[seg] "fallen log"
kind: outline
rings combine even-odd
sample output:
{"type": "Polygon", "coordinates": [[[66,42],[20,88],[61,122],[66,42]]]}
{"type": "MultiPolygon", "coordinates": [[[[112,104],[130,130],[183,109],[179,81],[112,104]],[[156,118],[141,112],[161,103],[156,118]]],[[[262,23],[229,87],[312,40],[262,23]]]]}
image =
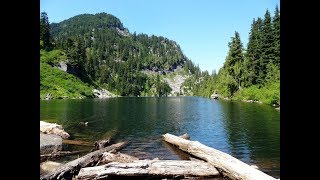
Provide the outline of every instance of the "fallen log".
{"type": "Polygon", "coordinates": [[[44,180],[45,179],[59,179],[63,178],[68,179],[67,177],[71,178],[74,174],[78,172],[81,168],[94,165],[100,160],[104,152],[117,151],[123,148],[127,143],[128,142],[119,142],[121,143],[114,144],[99,150],[90,153],[84,156],[69,162],[63,165],[53,172],[50,173],[46,175],[40,177],[40,179],[44,180]]]}
{"type": "Polygon", "coordinates": [[[131,177],[148,177],[175,178],[179,177],[183,178],[190,177],[215,177],[220,176],[220,174],[215,167],[205,162],[201,162],[178,160],[136,160],[136,161],[129,163],[112,162],[108,164],[100,166],[83,168],[81,169],[75,179],[98,179],[102,178],[118,176],[131,177]]]}
{"type": "Polygon", "coordinates": [[[107,146],[111,144],[111,140],[113,137],[117,132],[116,130],[110,130],[112,131],[107,131],[102,137],[102,139],[95,142],[94,145],[95,148],[91,150],[93,151],[98,150],[107,146]]]}
{"type": "Polygon", "coordinates": [[[40,164],[40,175],[42,175],[46,174],[55,170],[60,166],[63,164],[61,163],[51,161],[47,161],[40,164]]]}
{"type": "Polygon", "coordinates": [[[100,163],[107,164],[105,163],[115,162],[128,163],[133,162],[139,160],[138,158],[125,154],[123,154],[119,152],[116,153],[104,152],[102,157],[100,163]]]}
{"type": "Polygon", "coordinates": [[[58,158],[64,156],[73,155],[85,152],[87,152],[87,150],[82,150],[78,151],[64,151],[52,152],[54,153],[40,155],[40,162],[43,162],[45,160],[58,158]]]}
{"type": "Polygon", "coordinates": [[[197,141],[193,141],[187,140],[167,133],[163,135],[164,140],[179,147],[180,149],[204,160],[216,167],[222,174],[232,179],[236,179],[255,180],[259,179],[260,180],[274,180],[274,178],[266,174],[261,171],[256,169],[245,163],[227,154],[215,149],[202,144],[197,141]]]}
{"type": "Polygon", "coordinates": [[[184,139],[190,140],[190,136],[186,133],[180,136],[178,136],[184,139]]]}
{"type": "Polygon", "coordinates": [[[90,142],[86,141],[78,140],[71,140],[65,139],[61,142],[64,144],[76,145],[85,146],[94,146],[94,144],[90,142]]]}
{"type": "Polygon", "coordinates": [[[94,144],[94,149],[91,150],[93,151],[98,150],[103,148],[109,145],[110,145],[110,139],[104,139],[102,140],[96,141],[94,144]]]}

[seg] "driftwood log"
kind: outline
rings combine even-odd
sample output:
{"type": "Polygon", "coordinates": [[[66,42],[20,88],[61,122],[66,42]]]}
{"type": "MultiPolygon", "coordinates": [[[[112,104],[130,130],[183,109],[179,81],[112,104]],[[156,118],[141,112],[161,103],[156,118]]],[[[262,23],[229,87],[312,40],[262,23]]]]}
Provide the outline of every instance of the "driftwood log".
{"type": "Polygon", "coordinates": [[[117,151],[123,148],[127,143],[128,142],[119,142],[121,143],[114,144],[99,150],[90,153],[84,156],[67,163],[63,165],[53,172],[50,173],[40,177],[40,179],[59,179],[68,177],[70,178],[82,168],[85,167],[95,165],[101,158],[104,152],[117,151]]]}
{"type": "Polygon", "coordinates": [[[102,139],[99,140],[94,143],[94,149],[91,150],[93,151],[98,150],[107,146],[111,144],[111,139],[112,141],[113,136],[115,136],[117,132],[116,130],[110,130],[112,131],[107,131],[104,135],[103,133],[102,139]]]}
{"type": "Polygon", "coordinates": [[[259,180],[273,180],[276,179],[268,175],[233,157],[232,156],[210,147],[206,146],[202,144],[197,141],[193,141],[187,140],[177,136],[168,133],[163,135],[165,141],[177,146],[182,150],[199,158],[203,159],[217,168],[224,175],[232,179],[259,180]]]}
{"type": "Polygon", "coordinates": [[[118,162],[127,163],[132,162],[140,159],[137,158],[126,154],[123,154],[119,152],[116,153],[104,152],[102,157],[100,163],[104,164],[112,162],[118,162]]]}
{"type": "Polygon", "coordinates": [[[94,144],[94,149],[91,150],[93,151],[98,150],[103,148],[109,145],[110,145],[110,139],[104,139],[102,140],[96,141],[94,144]]]}
{"type": "Polygon", "coordinates": [[[205,162],[201,162],[178,160],[137,160],[130,163],[111,162],[105,165],[93,167],[87,167],[80,170],[78,174],[77,179],[101,179],[109,177],[118,176],[129,177],[142,177],[171,178],[175,178],[179,177],[183,178],[188,177],[215,177],[220,176],[220,174],[215,167],[205,162]]]}
{"type": "Polygon", "coordinates": [[[61,142],[64,144],[76,145],[85,146],[94,146],[94,144],[90,142],[86,141],[78,140],[71,140],[65,139],[61,142]]]}
{"type": "Polygon", "coordinates": [[[50,154],[46,154],[40,155],[40,162],[44,161],[45,160],[58,158],[64,156],[73,155],[89,151],[87,150],[81,150],[79,151],[62,151],[54,152],[50,154]]]}

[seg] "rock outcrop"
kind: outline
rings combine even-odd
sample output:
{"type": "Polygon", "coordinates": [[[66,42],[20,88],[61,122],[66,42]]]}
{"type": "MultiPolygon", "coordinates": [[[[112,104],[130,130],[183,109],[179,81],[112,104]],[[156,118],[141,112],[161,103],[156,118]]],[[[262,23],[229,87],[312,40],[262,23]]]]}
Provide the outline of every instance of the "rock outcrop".
{"type": "Polygon", "coordinates": [[[55,123],[49,123],[42,121],[40,121],[40,132],[44,133],[45,134],[52,134],[57,135],[63,138],[63,139],[67,139],[71,136],[66,132],[65,132],[61,125],[59,125],[55,123]]]}
{"type": "Polygon", "coordinates": [[[218,99],[219,95],[215,90],[214,92],[211,96],[212,99],[218,99]]]}
{"type": "Polygon", "coordinates": [[[170,93],[171,97],[172,96],[180,95],[181,91],[181,86],[187,78],[187,76],[177,75],[175,76],[171,79],[167,78],[165,78],[165,81],[168,83],[172,90],[170,93]]]}
{"type": "Polygon", "coordinates": [[[62,138],[60,136],[53,134],[48,134],[40,133],[40,154],[51,154],[49,153],[56,152],[62,150],[62,138]]]}
{"type": "Polygon", "coordinates": [[[60,61],[59,64],[58,69],[59,69],[63,71],[67,72],[68,68],[67,69],[67,65],[65,61],[60,61]]]}
{"type": "Polygon", "coordinates": [[[98,98],[105,98],[116,97],[118,96],[114,94],[105,89],[100,90],[96,89],[93,90],[94,95],[98,98]]]}

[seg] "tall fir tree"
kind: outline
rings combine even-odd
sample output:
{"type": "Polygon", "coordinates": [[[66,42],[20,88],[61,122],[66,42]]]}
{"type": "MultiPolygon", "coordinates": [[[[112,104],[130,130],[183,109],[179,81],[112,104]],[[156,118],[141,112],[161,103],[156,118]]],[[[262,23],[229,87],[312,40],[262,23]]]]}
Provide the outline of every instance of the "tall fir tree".
{"type": "Polygon", "coordinates": [[[280,12],[278,6],[278,4],[275,9],[275,13],[273,19],[273,30],[274,42],[274,46],[275,60],[274,64],[280,68],[280,12]]]}
{"type": "Polygon", "coordinates": [[[272,25],[272,20],[270,14],[270,13],[267,9],[266,12],[264,16],[262,32],[262,41],[261,54],[260,65],[259,78],[258,83],[261,84],[265,83],[265,81],[267,73],[267,68],[268,64],[273,62],[275,61],[274,44],[274,39],[272,25]]]}
{"type": "Polygon", "coordinates": [[[254,19],[252,24],[251,26],[251,30],[249,35],[249,39],[247,47],[246,57],[248,62],[246,67],[248,72],[248,76],[246,86],[254,85],[257,84],[259,77],[259,72],[261,68],[260,65],[261,58],[262,38],[262,31],[263,21],[260,17],[256,20],[254,19]]]}
{"type": "Polygon", "coordinates": [[[243,73],[242,68],[244,60],[243,47],[242,42],[241,42],[239,33],[236,31],[235,30],[235,35],[232,39],[231,43],[229,45],[229,55],[227,58],[227,62],[229,74],[234,77],[238,84],[239,89],[241,85],[242,73],[243,73]]]}
{"type": "Polygon", "coordinates": [[[42,41],[43,45],[43,49],[50,50],[51,46],[51,41],[50,30],[50,26],[48,16],[46,12],[41,12],[40,17],[40,41],[42,41]]]}
{"type": "Polygon", "coordinates": [[[243,79],[242,77],[243,71],[244,56],[243,51],[243,47],[242,42],[241,42],[239,33],[236,31],[234,36],[231,41],[228,45],[229,46],[229,50],[228,55],[226,59],[225,65],[224,65],[228,73],[234,80],[237,84],[237,89],[234,88],[234,86],[230,86],[231,94],[238,89],[242,88],[241,87],[241,83],[243,79]]]}

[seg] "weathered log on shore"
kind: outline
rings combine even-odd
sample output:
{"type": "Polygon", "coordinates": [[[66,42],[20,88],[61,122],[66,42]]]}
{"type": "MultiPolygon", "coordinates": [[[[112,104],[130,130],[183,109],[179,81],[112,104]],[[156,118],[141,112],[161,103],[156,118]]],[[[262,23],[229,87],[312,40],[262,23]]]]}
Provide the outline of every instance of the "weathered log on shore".
{"type": "Polygon", "coordinates": [[[87,150],[81,150],[79,151],[61,151],[55,152],[48,154],[44,154],[40,155],[40,162],[44,161],[45,160],[59,158],[63,156],[73,155],[89,151],[87,150]]]}
{"type": "Polygon", "coordinates": [[[262,180],[272,180],[276,179],[272,177],[233,157],[232,156],[210,147],[206,146],[202,144],[197,141],[192,141],[181,138],[168,133],[163,135],[164,140],[179,147],[182,150],[202,159],[206,160],[206,161],[214,166],[224,175],[230,178],[234,179],[257,180],[257,179],[262,180]]]}
{"type": "Polygon", "coordinates": [[[220,174],[215,167],[205,162],[201,162],[178,160],[139,160],[129,163],[113,162],[105,165],[93,167],[82,168],[79,172],[77,179],[97,179],[117,176],[134,177],[143,177],[172,178],[182,177],[180,178],[193,177],[215,177],[220,176],[220,174]]]}
{"type": "Polygon", "coordinates": [[[138,158],[125,154],[123,154],[119,152],[116,153],[104,152],[102,157],[100,163],[104,164],[112,162],[116,162],[127,163],[133,162],[139,160],[138,158]]]}
{"type": "Polygon", "coordinates": [[[107,131],[102,137],[103,138],[99,140],[94,143],[94,147],[96,148],[92,149],[92,151],[97,150],[98,150],[107,146],[111,144],[111,141],[113,137],[117,132],[116,130],[109,130],[111,131],[107,131]]]}
{"type": "Polygon", "coordinates": [[[190,140],[190,136],[186,133],[180,136],[178,136],[184,139],[190,140]]]}
{"type": "Polygon", "coordinates": [[[43,175],[51,172],[55,170],[60,166],[63,164],[61,163],[60,163],[52,161],[46,161],[42,163],[40,163],[40,175],[43,175]]]}
{"type": "Polygon", "coordinates": [[[81,168],[94,165],[100,160],[104,152],[117,151],[123,148],[127,143],[128,142],[119,142],[121,143],[114,144],[99,150],[90,153],[84,156],[67,163],[58,168],[57,170],[46,175],[40,177],[40,179],[59,179],[68,177],[70,178],[71,177],[81,169],[81,168]]]}
{"type": "Polygon", "coordinates": [[[93,151],[96,150],[102,149],[103,148],[109,145],[110,145],[110,139],[104,139],[102,140],[97,141],[94,143],[94,147],[93,151]]]}
{"type": "Polygon", "coordinates": [[[77,140],[73,140],[65,139],[61,142],[64,144],[76,145],[85,146],[92,146],[93,148],[94,144],[92,143],[87,141],[77,140]]]}

